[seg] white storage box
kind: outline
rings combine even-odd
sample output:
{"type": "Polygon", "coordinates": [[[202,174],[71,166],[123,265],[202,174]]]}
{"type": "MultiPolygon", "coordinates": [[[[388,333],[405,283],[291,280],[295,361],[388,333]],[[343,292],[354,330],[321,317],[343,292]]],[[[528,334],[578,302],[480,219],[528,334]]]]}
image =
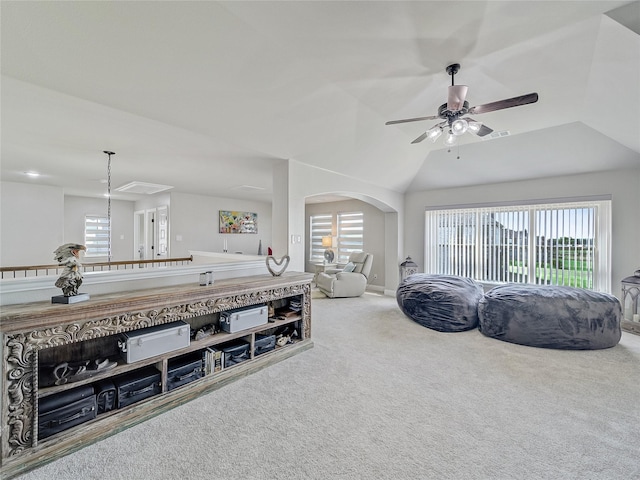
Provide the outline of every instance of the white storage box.
{"type": "Polygon", "coordinates": [[[220,327],[224,332],[233,333],[268,323],[268,307],[265,305],[258,305],[222,312],[220,315],[220,327]]]}
{"type": "Polygon", "coordinates": [[[166,353],[175,350],[186,347],[190,345],[190,328],[188,324],[183,321],[178,321],[171,323],[145,328],[139,330],[123,333],[119,342],[122,357],[125,359],[126,363],[131,363],[166,353]]]}

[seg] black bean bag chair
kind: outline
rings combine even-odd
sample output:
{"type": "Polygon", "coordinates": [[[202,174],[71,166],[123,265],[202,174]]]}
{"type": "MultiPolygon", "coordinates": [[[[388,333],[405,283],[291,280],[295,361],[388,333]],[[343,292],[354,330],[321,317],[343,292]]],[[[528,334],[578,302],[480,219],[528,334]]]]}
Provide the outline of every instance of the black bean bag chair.
{"type": "Polygon", "coordinates": [[[456,276],[421,274],[413,274],[402,281],[398,287],[396,294],[397,301],[400,308],[409,318],[428,328],[442,332],[458,332],[476,328],[478,324],[477,306],[483,295],[483,288],[472,279],[456,276]]]}
{"type": "Polygon", "coordinates": [[[615,346],[621,338],[621,306],[619,300],[612,295],[571,287],[508,284],[496,287],[487,292],[479,303],[478,309],[479,319],[479,330],[486,336],[513,343],[537,347],[564,349],[601,349],[615,346]]]}

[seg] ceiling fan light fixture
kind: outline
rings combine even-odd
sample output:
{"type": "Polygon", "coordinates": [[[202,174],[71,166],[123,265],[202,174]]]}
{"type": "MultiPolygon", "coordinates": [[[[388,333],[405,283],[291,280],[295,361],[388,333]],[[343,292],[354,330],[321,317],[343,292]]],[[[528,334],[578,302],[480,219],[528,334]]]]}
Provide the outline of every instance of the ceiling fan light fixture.
{"type": "Polygon", "coordinates": [[[457,136],[462,135],[467,131],[468,127],[468,122],[464,119],[458,119],[451,123],[451,132],[455,135],[457,136]]]}
{"type": "Polygon", "coordinates": [[[448,146],[453,146],[457,144],[457,136],[452,132],[454,131],[450,130],[449,131],[444,141],[444,144],[448,146]]]}
{"type": "Polygon", "coordinates": [[[482,126],[482,122],[473,121],[469,121],[468,124],[468,129],[471,133],[476,134],[479,132],[482,126]]]}
{"type": "Polygon", "coordinates": [[[433,127],[427,131],[427,137],[431,142],[435,143],[437,139],[441,136],[442,132],[442,128],[438,126],[434,126],[436,127],[433,127]]]}

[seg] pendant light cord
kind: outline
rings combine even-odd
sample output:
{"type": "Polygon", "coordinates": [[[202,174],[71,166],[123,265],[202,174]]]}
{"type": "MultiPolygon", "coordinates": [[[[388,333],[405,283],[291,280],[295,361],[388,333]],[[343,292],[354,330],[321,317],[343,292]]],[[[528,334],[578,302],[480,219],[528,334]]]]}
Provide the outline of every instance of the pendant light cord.
{"type": "Polygon", "coordinates": [[[104,153],[108,155],[107,176],[107,209],[108,243],[107,247],[108,253],[108,269],[111,270],[111,260],[112,256],[111,247],[111,186],[111,155],[115,155],[115,153],[110,151],[104,151],[104,153]]]}

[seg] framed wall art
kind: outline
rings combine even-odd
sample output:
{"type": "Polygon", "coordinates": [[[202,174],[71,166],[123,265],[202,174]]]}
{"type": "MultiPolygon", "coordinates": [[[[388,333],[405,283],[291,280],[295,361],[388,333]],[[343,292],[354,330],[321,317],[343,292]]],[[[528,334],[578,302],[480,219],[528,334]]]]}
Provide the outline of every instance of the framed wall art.
{"type": "Polygon", "coordinates": [[[233,234],[237,233],[258,234],[258,222],[257,213],[250,212],[228,211],[219,210],[219,233],[229,233],[233,234]]]}

